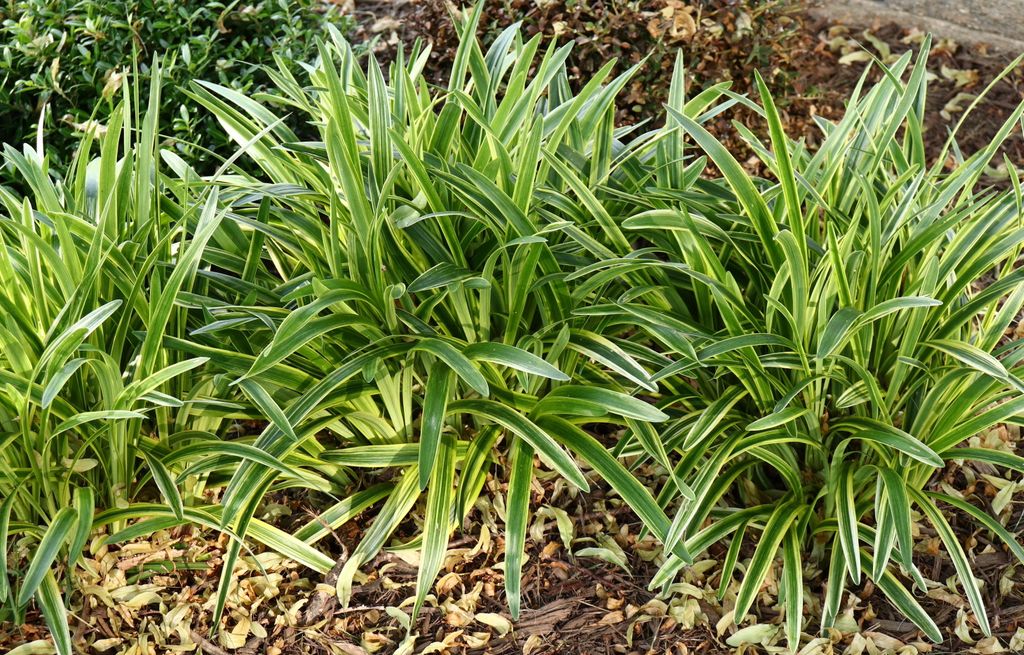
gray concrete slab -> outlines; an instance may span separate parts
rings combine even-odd
[[[985,43],[995,48],[1016,54],[1024,51],[1024,0],[812,0],[812,13],[834,20],[859,25],[869,26],[873,23],[894,22],[909,28],[913,27],[964,43]]]

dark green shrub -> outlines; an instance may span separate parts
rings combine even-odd
[[[0,137],[9,144],[35,140],[41,112],[47,112],[43,120],[44,140],[50,153],[57,153],[66,161],[92,113],[101,123],[120,99],[119,89],[137,57],[141,77],[138,88],[146,88],[154,56],[167,57],[163,75],[167,86],[161,112],[162,133],[175,137],[179,149],[188,150],[187,143],[202,135],[203,147],[213,149],[225,139],[216,122],[187,105],[181,88],[193,79],[210,80],[252,94],[262,91],[269,80],[262,67],[278,58],[291,69],[315,58],[314,39],[333,24],[345,32],[351,21],[316,0],[265,0],[258,2],[180,2],[176,0],[8,0],[0,9],[0,115],[4,116]]]

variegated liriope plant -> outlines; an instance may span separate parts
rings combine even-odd
[[[210,247],[232,237],[214,186],[196,177],[180,159],[160,146],[158,123],[161,83],[160,63],[154,62],[148,104],[126,84],[119,106],[106,124],[84,136],[65,175],[57,176],[37,148],[5,148],[4,163],[15,171],[24,194],[0,187],[0,620],[22,624],[33,601],[44,615],[59,654],[70,655],[72,648],[66,603],[79,567],[88,570],[98,530],[114,543],[187,522],[215,530],[222,527],[221,506],[209,502],[244,460],[264,462],[279,469],[278,486],[298,485],[326,490],[349,482],[335,464],[287,466],[253,445],[251,437],[232,429],[237,420],[267,420],[221,370],[176,344],[208,323],[207,305],[233,299],[242,281],[219,273],[221,251]],[[294,537],[253,518],[248,537],[322,572],[330,569],[331,559]]]
[[[136,110],[140,100],[125,87],[123,100],[105,127],[105,135],[86,133],[66,175],[60,180],[37,149],[6,146],[2,161],[15,172],[27,194],[0,187],[0,617],[20,625],[33,598],[44,614],[60,654],[72,652],[63,593],[93,534],[100,527],[117,530],[139,516],[176,521],[191,513],[163,456],[184,435],[193,444],[195,461],[223,454],[216,435],[227,407],[211,399],[218,395],[216,380],[200,373],[205,360],[165,349],[164,337],[188,333],[188,318],[203,320],[182,307],[183,298],[195,285],[204,247],[221,220],[214,192],[201,203],[158,169],[156,111],[159,105],[160,67],[154,64],[154,82],[146,115]],[[166,503],[136,503],[162,494]]]
[[[700,124],[740,99],[720,84],[686,100],[678,67],[665,128],[631,136],[613,126],[612,100],[630,73],[609,79],[606,69],[577,94],[570,92],[562,66],[566,52],[506,30],[485,53],[471,37],[478,13],[470,12],[448,89],[432,90],[419,76],[426,52],[397,59],[386,76],[371,58],[364,73],[341,38],[327,46],[307,88],[286,70],[279,71],[280,107],[309,114],[323,140],[299,144],[270,109],[223,88],[204,84],[194,91],[263,169],[263,179],[239,175],[224,194],[250,239],[236,244],[236,275],[248,271],[255,288],[240,290],[237,305],[211,308],[215,321],[193,351],[217,359],[211,344],[228,333],[256,346],[248,357],[222,360],[273,423],[257,444],[280,458],[307,447],[325,429],[345,445],[315,456],[347,467],[400,468],[399,482],[380,491],[388,500],[339,577],[338,594],[347,599],[354,574],[386,541],[426,489],[422,560],[414,612],[420,607],[441,564],[447,537],[472,504],[495,454],[508,481],[505,591],[516,616],[534,454],[582,489],[587,485],[572,456],[583,459],[633,506],[671,554],[654,584],[668,583],[692,553],[729,538],[721,586],[742,621],[778,555],[782,556],[781,592],[789,644],[796,649],[803,628],[803,560],[818,559],[829,574],[823,628],[835,620],[847,582],[868,577],[934,640],[941,634],[900,579],[906,573],[922,590],[928,586],[913,562],[913,522],[918,511],[945,544],[983,631],[989,628],[966,555],[939,509],[945,504],[978,519],[1022,555],[1012,536],[983,510],[927,484],[948,460],[976,460],[1022,469],[1015,455],[962,447],[965,439],[1001,421],[1014,421],[1021,406],[1015,349],[1000,342],[1024,301],[1013,267],[1021,241],[1019,184],[1002,193],[977,189],[986,166],[1021,115],[1018,109],[989,148],[964,160],[952,147],[954,167],[927,164],[922,133],[926,48],[913,67],[908,54],[886,70],[882,83],[858,93],[841,123],[820,122],[825,139],[816,153],[786,138],[768,91],[761,92],[769,145],[739,125],[771,174],[771,181],[750,176]],[[248,516],[276,473],[249,461],[228,486],[226,516]],[[672,472],[655,503],[612,455],[652,458]],[[626,425],[627,434],[611,452],[578,426],[603,421]],[[762,534],[737,590],[730,585],[746,535]],[[378,496],[328,510],[333,525]],[[720,179],[700,178],[709,160],[722,174]],[[980,291],[974,283],[995,271],[997,282]],[[309,543],[325,533],[311,528],[299,536]],[[691,155],[689,138],[706,156]]]
[[[859,86],[841,122],[818,121],[823,137],[816,151],[786,137],[773,99],[759,78],[761,109],[770,137],[766,144],[742,124],[736,126],[771,177],[755,178],[687,110],[677,78],[666,126],[678,141],[688,137],[722,174],[703,181],[681,169],[665,184],[679,197],[666,201],[652,193],[635,200],[648,206],[620,223],[623,231],[652,245],[644,256],[596,263],[580,275],[613,277],[644,270],[647,285],[606,308],[608,319],[635,322],[643,328],[631,337],[638,348],[659,342],[658,352],[673,361],[651,375],[661,388],[656,405],[672,417],[658,426],[636,425],[617,453],[667,459],[673,473],[657,498],[664,508],[680,493],[675,481],[686,482],[697,498],[679,503],[665,547],[681,543],[696,554],[718,541],[727,540],[719,594],[732,600],[736,622],[743,620],[780,555],[779,597],[789,649],[797,650],[803,626],[806,564],[810,563],[827,573],[821,629],[831,628],[843,606],[846,588],[867,578],[933,641],[943,635],[903,581],[909,579],[920,593],[942,584],[924,579],[914,557],[919,527],[940,540],[981,632],[990,634],[983,592],[973,574],[969,556],[947,518],[952,511],[995,534],[1019,560],[1024,552],[1012,534],[972,498],[939,483],[938,473],[963,461],[1024,472],[1024,460],[1013,453],[968,446],[969,439],[1001,423],[1020,424],[1023,409],[1022,350],[1004,335],[1017,324],[1024,302],[1024,272],[1016,268],[1024,237],[1021,185],[1012,164],[1005,190],[986,188],[983,178],[1011,130],[1020,130],[1023,106],[1015,108],[989,146],[965,158],[955,147],[955,133],[932,165],[924,153],[927,41],[915,62],[910,52],[882,71],[883,79],[873,87]],[[658,298],[666,287],[683,290],[691,302],[682,314]],[[670,556],[654,583],[668,584],[684,562]],[[750,560],[740,560],[752,534],[757,541]]]
[[[965,159],[953,147],[929,166],[922,138],[925,56],[898,60],[873,89],[860,88],[842,122],[820,122],[824,143],[814,152],[786,138],[767,90],[758,105],[718,84],[686,99],[681,65],[675,72],[665,127],[641,133],[614,127],[614,99],[633,71],[613,77],[611,63],[575,93],[564,68],[568,51],[505,30],[486,51],[473,38],[480,10],[468,11],[448,88],[432,88],[421,75],[428,52],[400,55],[386,73],[371,58],[364,69],[337,33],[321,49],[321,62],[302,73],[283,67],[273,73],[277,94],[257,100],[215,84],[197,84],[192,92],[239,144],[219,174],[207,180],[157,145],[154,126],[108,130],[97,164],[83,158],[61,186],[25,158],[26,177],[38,180],[35,204],[5,195],[3,295],[15,307],[41,297],[40,316],[4,319],[2,484],[17,521],[0,521],[37,551],[41,598],[58,624],[56,580],[45,573],[66,549],[63,527],[89,523],[88,491],[72,514],[62,510],[79,487],[105,490],[94,524],[111,524],[114,542],[191,520],[230,534],[213,626],[223,613],[235,560],[253,539],[324,573],[334,564],[315,545],[334,528],[382,501],[338,578],[338,593],[347,600],[356,574],[422,506],[421,564],[413,612],[426,601],[452,531],[467,515],[492,471],[506,484],[505,584],[510,608],[516,616],[535,467],[551,468],[581,490],[600,478],[630,504],[668,553],[655,585],[667,584],[694,555],[726,539],[721,591],[742,622],[779,554],[787,638],[795,650],[802,631],[805,562],[829,570],[823,628],[836,618],[847,582],[868,577],[932,638],[942,636],[901,579],[929,586],[914,564],[914,523],[923,518],[944,542],[982,628],[985,610],[966,555],[939,508],[962,511],[1024,555],[1007,530],[980,508],[929,483],[949,460],[974,460],[1024,470],[1014,454],[963,446],[965,440],[995,423],[1016,421],[1021,408],[1016,348],[1001,341],[1024,300],[1015,268],[1021,232],[1021,192],[1015,176],[1006,192],[978,189],[987,165],[1020,117],[1019,109],[990,147]],[[771,176],[754,178],[700,125],[738,101],[761,108],[771,135],[767,145],[739,125]],[[337,497],[313,520],[289,535],[254,518],[268,492],[293,485]],[[105,440],[130,445],[123,490],[76,461],[113,458]],[[70,304],[53,262],[76,256],[88,298]],[[651,493],[627,468],[647,459],[666,469],[668,483]],[[302,142],[281,122],[284,113],[304,115],[321,137]],[[259,418],[263,432],[227,437],[222,425],[232,418]],[[585,427],[603,422],[627,428],[616,445],[600,441]],[[50,513],[23,507],[30,493],[55,494]],[[36,447],[51,448],[43,476],[31,472]],[[36,333],[25,357],[10,349],[32,326]],[[162,492],[166,504],[129,502],[147,493]],[[203,491],[220,489],[222,502],[208,507]],[[20,403],[39,407],[19,421]],[[742,546],[760,535],[749,560]],[[710,161],[722,176],[701,177]]]
[[[539,36],[524,42],[515,27],[505,31],[485,53],[473,36],[480,13],[470,12],[447,89],[432,89],[421,75],[428,50],[399,56],[386,75],[372,57],[364,70],[338,33],[321,49],[321,62],[302,81],[285,67],[275,72],[279,95],[264,105],[220,85],[196,84],[193,96],[215,114],[261,174],[222,177],[220,194],[233,235],[210,245],[208,255],[238,283],[232,303],[209,302],[209,323],[175,345],[220,367],[271,422],[253,444],[286,467],[315,461],[388,481],[343,496],[294,536],[310,546],[379,499],[387,498],[337,577],[337,594],[347,602],[356,573],[385,545],[424,495],[423,534],[405,546],[422,548],[413,614],[419,612],[443,563],[448,537],[469,512],[496,462],[506,483],[505,588],[513,617],[520,612],[520,583],[536,459],[585,491],[596,474],[632,505],[655,534],[666,539],[671,521],[649,491],[581,424],[658,422],[668,416],[633,392],[656,393],[648,368],[666,367],[671,360],[628,337],[632,329],[588,312],[605,290],[574,274],[585,265],[635,254],[618,220],[632,211],[650,176],[641,159],[660,137],[655,132],[624,147],[614,124],[614,98],[632,73],[611,77],[611,64],[576,94],[570,89],[565,66],[568,47],[543,47]],[[224,527],[240,538],[283,467],[249,459],[233,476],[223,498]],[[301,143],[280,119],[284,112],[298,112],[319,129],[319,141]],[[227,556],[222,591],[241,546],[235,540]],[[673,550],[682,561],[690,560],[682,541]]]
[[[470,507],[493,455],[509,480],[505,583],[514,616],[519,610],[519,579],[534,454],[583,489],[572,454],[584,460],[632,505],[670,553],[654,585],[668,584],[692,554],[728,540],[720,588],[742,622],[778,556],[782,559],[780,590],[788,644],[796,650],[803,629],[804,563],[812,561],[828,572],[822,629],[834,624],[847,584],[867,577],[933,640],[942,635],[902,580],[929,588],[914,562],[915,521],[924,520],[944,544],[983,633],[989,631],[983,601],[962,546],[942,513],[955,509],[997,534],[1017,556],[1024,554],[1012,535],[983,509],[929,483],[950,461],[969,460],[1024,470],[1016,454],[965,447],[966,439],[1000,422],[1015,422],[1022,407],[1017,349],[1002,340],[1024,301],[1015,262],[1023,236],[1018,178],[1004,192],[980,187],[985,170],[1021,117],[1018,108],[988,148],[965,159],[951,142],[931,165],[922,142],[927,48],[884,69],[880,84],[859,87],[842,122],[819,121],[824,143],[814,152],[786,138],[773,102],[762,83],[760,105],[715,86],[685,99],[682,66],[677,67],[665,128],[633,135],[612,125],[612,101],[628,76],[599,76],[573,95],[562,71],[565,51],[522,40],[513,26],[486,51],[465,35],[447,89],[432,90],[420,77],[425,51],[395,61],[387,78],[372,59],[364,73],[340,38],[326,48],[307,88],[285,70],[279,71],[280,107],[309,114],[323,141],[298,144],[271,110],[220,87],[201,85],[194,93],[233,133],[266,174],[261,178],[239,176],[229,191],[235,219],[262,244],[238,243],[238,267],[255,272],[249,299],[266,296],[282,318],[268,321],[262,304],[216,308],[205,354],[219,332],[245,334],[253,354],[232,364],[240,385],[255,388],[278,419],[263,437],[265,446],[285,456],[328,429],[347,446],[317,456],[347,467],[401,468],[386,503],[339,578],[338,594],[347,599],[353,575],[386,541],[426,489],[423,557],[414,608],[419,609],[441,564],[447,536]],[[769,143],[737,125],[771,176],[754,178],[700,124],[738,101],[756,107],[768,123]],[[232,482],[227,501],[234,510],[252,506],[274,473],[252,462]],[[621,457],[651,459],[671,472],[655,503],[618,462]],[[610,452],[579,426],[603,420],[628,427],[624,437]],[[348,498],[328,513],[332,524],[351,516]],[[760,534],[752,557],[740,564],[745,538]],[[283,371],[317,380],[290,386]],[[478,13],[470,12],[463,27],[470,36]],[[701,178],[710,161],[722,176]]]

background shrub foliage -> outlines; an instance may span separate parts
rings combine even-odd
[[[338,595],[347,600],[356,575],[418,506],[423,517],[415,613],[420,609],[442,564],[447,539],[471,509],[490,471],[505,481],[505,588],[511,613],[518,615],[531,482],[538,467],[552,469],[577,488],[606,483],[633,508],[667,553],[653,586],[669,585],[680,568],[718,541],[729,543],[720,584],[742,622],[778,556],[787,638],[794,649],[804,628],[804,563],[815,560],[830,572],[821,629],[835,620],[847,585],[868,578],[933,640],[942,634],[914,598],[927,584],[915,567],[913,522],[918,515],[934,526],[981,627],[988,630],[983,598],[945,513],[955,510],[995,533],[1024,561],[1024,550],[985,509],[938,491],[929,481],[950,460],[975,460],[1024,471],[1024,460],[1010,453],[964,446],[970,436],[1022,413],[1021,349],[1002,339],[1024,305],[1023,274],[1014,267],[1023,239],[1020,184],[1002,192],[978,188],[980,174],[1022,114],[1019,107],[991,147],[965,158],[952,146],[936,166],[924,160],[921,132],[927,47],[916,62],[905,54],[876,87],[860,89],[841,123],[820,122],[824,142],[815,153],[786,138],[765,85],[757,104],[718,85],[685,99],[683,67],[675,70],[664,129],[616,128],[614,101],[633,71],[612,78],[607,64],[577,93],[571,92],[564,65],[569,49],[522,37],[513,25],[485,53],[473,38],[462,39],[447,88],[432,88],[421,76],[426,50],[400,55],[386,75],[372,58],[364,69],[336,29],[308,75],[285,64],[273,74],[278,100],[270,105],[214,81],[193,84],[191,94],[239,145],[217,174],[204,177],[157,140],[158,75],[141,125],[127,88],[102,140],[85,143],[62,181],[30,150],[5,152],[32,192],[25,198],[5,191],[0,228],[0,382],[0,540],[10,575],[0,576],[4,612],[20,617],[35,597],[65,653],[71,650],[61,600],[62,572],[75,565],[93,529],[104,527],[110,544],[190,521],[231,535],[215,614],[223,612],[233,564],[246,544],[262,543],[324,573],[334,564],[316,546],[333,529],[373,506],[375,517],[338,577]],[[738,102],[759,113],[771,129],[768,144],[743,130],[773,179],[754,178],[700,125]],[[254,518],[268,493],[294,485],[319,490],[329,499],[319,516],[290,534]],[[645,460],[665,468],[664,487],[647,490],[629,470]],[[281,118],[296,113],[319,131],[315,139],[301,139]],[[479,10],[467,14],[463,34],[474,34]],[[257,418],[258,435],[232,429]],[[701,177],[711,163],[722,175]]]
[[[6,117],[0,131],[4,143],[33,142],[42,112],[47,149],[62,160],[68,159],[90,118],[103,123],[120,99],[119,87],[133,71],[133,60],[140,61],[136,79],[145,86],[152,71],[147,64],[156,56],[167,58],[163,73],[166,99],[160,107],[162,135],[177,138],[179,150],[198,140],[202,148],[216,149],[227,141],[215,120],[195,109],[178,89],[194,79],[212,80],[253,95],[267,90],[269,79],[262,67],[278,60],[292,69],[315,58],[315,37],[330,23],[347,30],[351,20],[334,12],[331,5],[313,0],[263,0],[259,2],[180,2],[176,0],[8,0],[0,4],[0,102]],[[201,156],[201,150],[192,149],[192,157]]]

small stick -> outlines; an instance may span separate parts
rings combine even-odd
[[[311,600],[303,617],[303,624],[307,626],[312,624],[333,609],[336,602],[336,594],[317,591]],[[336,585],[339,575],[348,559],[349,553],[342,543],[343,551],[330,571],[325,577],[324,584],[332,587]]]
[[[195,630],[190,630],[190,636],[192,641],[199,645],[202,650],[209,655],[232,655],[219,647],[202,636]]]

